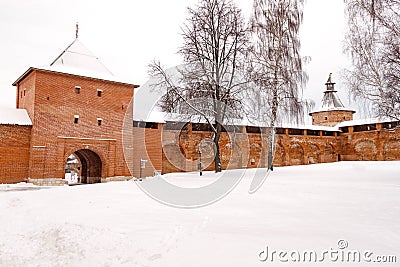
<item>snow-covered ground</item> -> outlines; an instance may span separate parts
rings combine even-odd
[[[35,186],[15,185],[0,185],[0,266],[228,266],[400,266],[400,162],[340,162],[338,163],[276,168],[259,191],[254,194],[247,194],[254,170],[248,170],[243,180],[227,197],[212,205],[197,209],[181,209],[165,206],[150,198],[132,181],[69,187],[48,188],[33,190]],[[342,239],[346,241],[350,250],[364,251],[369,250],[375,255],[397,255],[397,263],[348,263],[332,262],[327,259],[321,263],[300,263],[296,262],[280,263],[276,253],[273,263],[270,258],[264,262],[258,259],[266,256],[260,253],[268,247],[269,251],[298,251],[313,250],[321,254],[326,250],[338,250],[337,242]],[[215,178],[213,173],[207,173],[201,178],[196,174],[179,174],[167,175],[169,181],[190,186],[211,183]]]

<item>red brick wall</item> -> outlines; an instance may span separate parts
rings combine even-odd
[[[162,155],[161,132],[161,124],[158,129],[144,128],[133,127],[132,130],[133,137],[132,142],[133,142],[132,159],[130,163],[130,168],[134,177],[140,177],[153,176],[154,170],[161,171],[162,169]],[[142,160],[147,160],[143,169],[141,171],[140,162]]]
[[[169,130],[163,131],[146,129],[146,138],[147,148],[144,145],[139,151],[137,143],[133,146],[137,154],[144,157],[146,148],[153,155],[150,159],[157,159],[150,161],[157,162],[157,167],[160,163],[160,158],[159,151],[163,152],[161,156],[162,160],[162,173],[185,171],[198,171],[199,155],[196,150],[202,140],[207,139],[211,141],[213,136],[211,132],[191,131],[189,126],[189,130],[183,131],[175,131]],[[303,135],[289,135],[287,130],[285,134],[277,134],[275,141],[275,149],[274,166],[283,166],[308,164],[338,161],[338,156],[341,152],[340,137],[335,134],[332,136],[324,136],[321,130],[318,136],[307,135],[306,131],[302,131]],[[221,160],[223,169],[236,168],[248,168],[265,167],[267,162],[268,143],[266,134],[244,133],[236,133],[236,135],[226,133],[222,133],[219,144],[220,146]],[[202,161],[206,170],[214,170],[212,150],[204,152]],[[151,165],[147,165],[150,170],[146,170],[146,175],[152,175]],[[142,131],[142,137],[144,130],[140,127],[133,131]],[[156,131],[157,135],[153,134],[149,134],[149,131]],[[143,142],[143,138],[135,138]]]
[[[212,143],[212,132],[193,132],[190,130],[179,131],[171,130],[165,130],[163,134],[164,145],[162,149],[163,163],[162,169],[163,173],[187,171],[195,171],[199,169],[200,155],[196,150],[202,140],[207,140],[208,142],[204,144],[202,156],[203,169],[208,170],[214,170],[214,164],[213,151],[214,147]],[[220,146],[224,148],[227,139],[223,133],[220,138]],[[221,162],[224,163],[224,158],[221,158]]]
[[[303,135],[290,135],[285,130],[286,134],[277,134],[275,141],[275,149],[274,166],[283,166],[308,164],[338,161],[338,156],[341,152],[340,141],[340,137],[335,134],[332,136],[324,136],[321,130],[317,136],[307,135],[307,131],[302,131]],[[223,169],[247,167],[248,168],[265,167],[267,162],[268,140],[267,134],[243,133],[238,133],[229,135],[226,133],[222,133],[219,144]],[[211,140],[212,132],[178,131],[164,131],[162,134],[164,140],[169,140],[169,142],[164,141],[162,167],[163,173],[182,171],[198,171],[199,155],[196,150],[201,140],[206,139]],[[211,158],[204,156],[203,162],[207,170],[213,170],[214,166]]]
[[[341,140],[342,160],[400,160],[400,129],[386,130],[382,128],[381,124],[377,124],[376,130],[357,132],[353,131],[353,126],[349,126],[349,133],[341,133]]]
[[[17,95],[17,103],[16,107],[20,109],[26,109],[30,118],[33,122],[34,114],[34,107],[36,107],[32,104],[35,102],[35,88],[36,76],[36,72],[31,72],[30,74],[17,85],[17,91],[16,89]]]
[[[340,154],[342,160],[400,160],[400,129],[384,130],[379,123],[376,130],[357,132],[353,132],[353,127],[349,127],[349,133],[343,133],[339,136],[323,136],[321,131],[318,136],[307,135],[304,130],[302,135],[289,135],[287,129],[285,134],[276,134],[276,140],[274,166],[282,166],[329,162],[337,161]],[[149,160],[142,172],[143,177],[153,175],[153,170],[160,170],[164,173],[180,171],[198,171],[199,154],[195,151],[201,140],[207,138],[211,140],[212,136],[211,132],[173,131],[162,131],[162,125],[158,124],[158,129],[130,127],[128,122],[126,127],[131,134],[130,147],[132,154],[130,161],[134,176],[139,177],[140,167],[140,158]],[[36,172],[42,175],[36,178],[45,177],[57,171],[63,174],[64,163],[70,154],[80,149],[89,149],[98,154],[103,163],[102,167],[104,176],[117,176],[117,154],[118,140],[110,138],[96,139],[80,137],[79,139],[67,137],[58,137],[53,145],[51,141],[55,138],[47,137],[48,142],[44,146],[32,145],[31,172]],[[0,183],[7,183],[23,181],[28,177],[29,153],[31,126],[0,125]],[[267,150],[266,135],[238,133],[234,137],[222,132],[220,143],[222,165],[224,169],[246,167],[250,168],[259,166],[264,167],[266,158],[260,164],[261,153]],[[203,156],[203,162],[207,170],[214,170],[212,157],[208,157],[206,152]],[[55,160],[49,159],[55,155]],[[131,116],[126,120],[131,121]],[[124,175],[130,175],[127,171]]]
[[[214,146],[212,142],[213,133],[204,131],[174,131],[168,130],[163,132],[163,140],[169,140],[163,144],[163,154],[162,169],[164,173],[183,171],[197,171],[200,160],[200,155],[196,150],[199,146],[202,140],[207,140],[202,157],[203,169],[208,170],[215,170],[214,159]],[[223,169],[234,169],[246,167],[250,168],[266,166],[266,160],[265,155],[262,160],[261,153],[267,151],[267,141],[265,135],[256,134],[236,133],[237,134],[223,132],[220,137],[219,144],[220,148],[221,164]]]
[[[322,136],[322,133],[318,136],[307,135],[305,130],[303,135],[298,135],[280,134],[276,136],[274,164],[276,166],[283,166],[298,165],[330,162],[337,161],[340,151],[339,140],[337,136]]]
[[[28,178],[29,160],[30,141],[31,133],[31,126],[4,125],[0,125],[0,183],[14,183],[24,181]]]
[[[22,87],[29,87],[28,83],[34,90],[34,96],[24,96],[19,102],[19,106],[27,108],[33,122],[31,143],[30,178],[63,178],[65,161],[69,154],[75,152],[71,147],[75,149],[90,149],[98,153],[103,162],[103,166],[108,166],[102,173],[102,177],[117,176],[128,176],[129,172],[124,159],[122,144],[122,128],[123,120],[129,104],[133,96],[133,85],[112,82],[39,70],[34,70],[29,76],[22,81],[18,87],[20,92]],[[74,123],[74,115],[79,115],[78,124]],[[81,86],[79,95],[75,91],[75,86]],[[102,118],[101,126],[98,125],[97,118]],[[102,90],[101,97],[97,95],[98,89]],[[29,112],[32,106],[34,106],[34,112]],[[34,85],[31,84],[31,79],[35,81]]]

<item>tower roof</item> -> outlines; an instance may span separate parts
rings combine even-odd
[[[341,101],[335,89],[335,84],[337,84],[332,81],[332,73],[330,73],[327,82],[325,83],[326,87],[326,90],[323,97],[320,108],[310,113],[320,112],[327,111],[342,110],[346,110],[353,111],[350,109],[346,108],[342,102]]]
[[[40,70],[52,72],[61,73],[91,78],[120,83],[134,85],[136,89],[139,85],[135,85],[129,80],[114,76],[96,56],[82,44],[78,38],[78,26],[77,28],[75,40],[64,50],[62,52],[50,65],[34,67],[31,67],[16,80],[13,84],[15,86],[34,70]]]
[[[113,76],[113,75],[95,55],[90,51],[80,42],[78,38],[76,38],[49,66],[59,67],[62,66],[62,67],[75,68]]]
[[[330,73],[327,82],[325,83],[326,87],[322,101],[321,109],[324,110],[330,110],[338,108],[340,109],[345,107],[344,106],[339,97],[337,94],[337,92],[334,88],[334,87],[336,83],[332,82],[332,73]]]

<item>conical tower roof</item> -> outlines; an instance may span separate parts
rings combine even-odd
[[[337,91],[333,88],[336,83],[332,82],[332,73],[330,73],[328,80],[325,84],[326,86],[326,90],[323,97],[322,101],[321,110],[330,110],[341,109],[345,108],[338,95],[337,96]]]
[[[76,68],[94,72],[101,73],[109,75],[113,75],[96,56],[81,43],[77,37],[54,61],[49,65],[54,67],[61,66],[69,68]]]
[[[326,87],[326,89],[324,92],[324,96],[323,96],[320,108],[310,113],[310,115],[313,113],[317,112],[330,111],[340,110],[344,110],[353,111],[350,109],[346,108],[340,99],[335,88],[335,84],[337,84],[332,81],[332,73],[330,73],[327,82],[325,83]]]

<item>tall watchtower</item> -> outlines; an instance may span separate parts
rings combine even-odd
[[[59,180],[64,178],[66,162],[71,155],[78,160],[80,181],[88,183],[99,182],[106,177],[129,176],[129,171],[124,159],[122,143],[122,127],[125,114],[134,112],[128,109],[129,104],[133,97],[135,85],[114,76],[79,40],[77,30],[75,39],[49,66],[39,67],[31,67],[12,84],[17,87],[17,108],[26,109],[32,121],[32,125],[29,168],[29,177],[32,182]]]
[[[320,108],[308,114],[312,117],[312,125],[334,126],[340,122],[344,121],[353,120],[353,115],[356,111],[346,108],[341,101],[335,89],[335,84],[332,80],[332,73],[330,73],[327,81],[325,84],[326,87]]]

